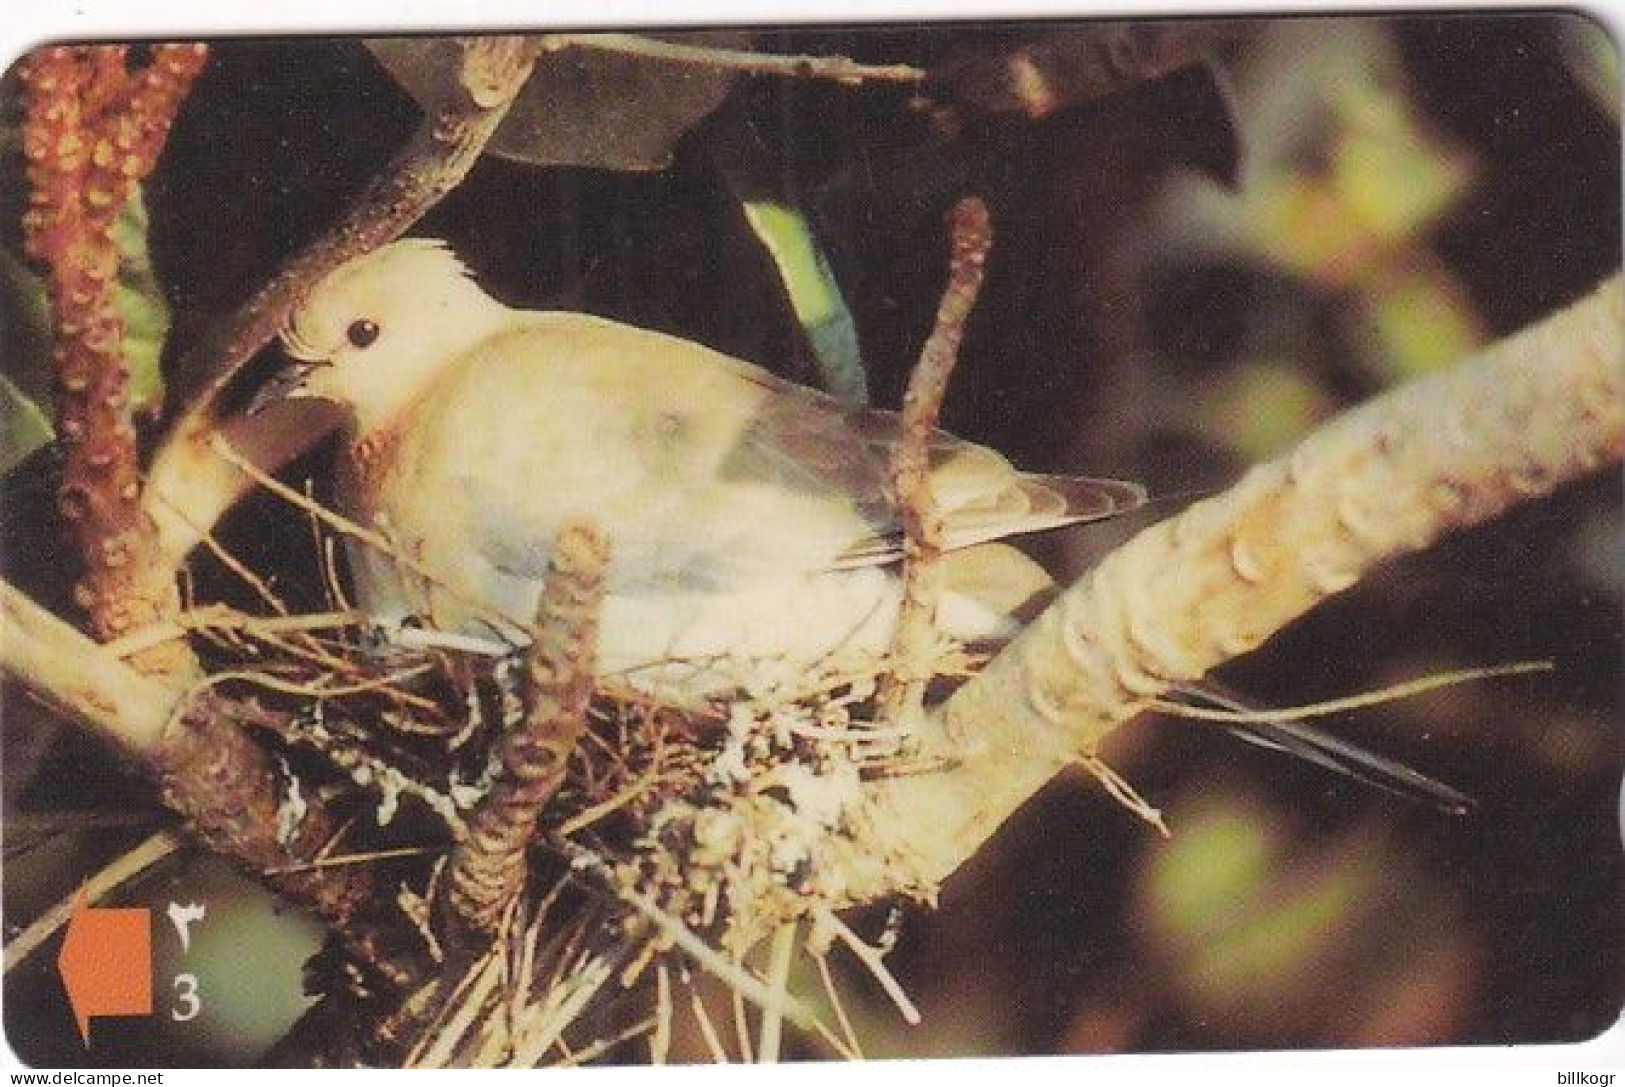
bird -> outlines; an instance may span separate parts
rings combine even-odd
[[[256,397],[256,408],[276,399],[317,398],[336,402],[346,414],[336,490],[340,512],[387,537],[411,565],[363,544],[346,543],[358,605],[381,624],[415,621],[437,630],[522,639],[533,615],[554,536],[565,523],[588,522],[608,537],[610,555],[595,655],[599,672],[705,695],[753,664],[803,668],[839,649],[884,651],[899,611],[903,531],[890,483],[893,453],[903,433],[898,413],[844,402],[692,341],[582,313],[512,309],[487,293],[448,246],[435,239],[405,239],[351,259],[321,279],[295,309],[279,338],[292,363]],[[1145,504],[1146,489],[1129,481],[1021,472],[992,450],[937,430],[929,436],[930,490],[943,524],[948,586],[937,615],[944,633],[973,644],[1006,640],[1016,631],[1019,606],[1043,582],[1024,555],[992,544],[1007,536],[1111,517]]]
[[[352,538],[345,543],[357,603],[382,630],[408,625],[517,648],[527,640],[555,536],[566,524],[591,523],[610,541],[594,659],[597,674],[680,704],[750,686],[752,676],[791,676],[843,650],[884,654],[900,611],[904,535],[890,476],[903,425],[896,412],[844,402],[692,341],[583,313],[513,309],[486,292],[447,244],[409,237],[350,259],[315,283],[279,334],[290,364],[255,395],[250,412],[279,400],[309,398],[336,402],[344,417],[335,491],[341,512],[390,543],[388,551]],[[940,631],[962,642],[993,646],[1010,639],[1055,590],[1047,572],[1003,540],[1012,536],[1112,518],[1145,505],[1147,489],[1127,480],[1020,472],[1002,454],[939,430],[928,436],[929,491],[942,523],[946,588],[935,616]],[[1234,725],[1240,737],[1451,811],[1466,810],[1467,797],[1415,771],[1302,724]],[[1199,701],[1235,706],[1224,694],[1196,692]]]

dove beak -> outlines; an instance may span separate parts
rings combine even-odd
[[[317,368],[317,363],[297,361],[281,369],[255,393],[245,410],[245,414],[254,415],[279,402],[313,395],[308,386],[308,378]]]

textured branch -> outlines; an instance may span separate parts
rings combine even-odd
[[[276,335],[309,287],[345,261],[396,238],[462,181],[499,125],[531,70],[535,46],[522,37],[468,39],[461,72],[450,73],[420,127],[334,228],[294,256],[228,320],[192,346],[179,372],[206,375],[198,389],[184,391],[188,406],[167,437],[150,470],[144,509],[158,526],[163,568],[171,574],[216,520],[252,487],[252,481],[209,449],[209,439],[219,428],[217,398],[245,363]],[[320,439],[337,421],[330,413],[290,413],[274,421],[233,423],[228,436],[261,467],[272,472]]]
[[[470,821],[470,834],[452,855],[446,887],[451,919],[458,928],[488,940],[497,932],[502,916],[525,883],[527,852],[538,815],[563,783],[568,761],[582,732],[592,685],[593,655],[609,550],[604,537],[589,525],[566,525],[559,531],[543,586],[523,683],[524,718],[505,737],[498,754],[502,771]]]
[[[870,791],[874,837],[852,856],[853,902],[905,889],[925,895],[973,854],[1009,815],[1055,773],[1092,752],[1110,731],[1136,716],[1173,683],[1193,681],[1223,661],[1247,653],[1317,603],[1349,587],[1377,562],[1421,549],[1451,530],[1482,522],[1625,455],[1625,297],[1617,274],[1589,297],[1443,374],[1397,389],[1347,413],[1308,437],[1291,455],[1256,467],[1231,489],[1146,530],[1103,560],[951,699],[922,740],[925,757],[939,757],[956,769],[877,782]]]
[[[0,620],[4,621],[0,643],[0,671],[27,686],[40,699],[68,719],[80,721],[124,751],[144,757],[156,749],[174,710],[179,694],[176,688],[138,673],[66,623],[47,612],[9,584],[0,581]]]
[[[374,898],[371,872],[363,866],[336,868],[301,867],[302,863],[316,858],[337,832],[340,825],[317,796],[301,794],[302,815],[290,838],[278,838],[283,781],[269,754],[250,733],[251,726],[276,730],[282,717],[248,702],[228,700],[207,692],[179,707],[174,722],[147,758],[161,786],[165,805],[182,817],[192,838],[265,882],[274,889],[307,906],[351,940],[365,960],[381,966],[389,956],[367,943],[371,933],[347,928],[352,918]]]
[[[69,46],[45,48],[27,57],[20,70],[25,96],[23,139],[30,193],[24,224],[26,252],[44,267],[53,320],[53,358],[57,379],[57,430],[65,457],[58,509],[76,538],[86,571],[74,594],[99,639],[109,640],[174,613],[180,603],[173,577],[159,562],[156,529],[143,512],[123,329],[113,296],[119,258],[112,231],[136,181],[150,172],[162,147],[172,119],[208,55],[203,45],[160,45],[145,69],[129,72],[126,46]],[[184,666],[189,659],[170,650],[141,666],[168,672]]]
[[[135,671],[5,583],[0,581],[0,616],[5,628],[0,643],[0,673],[15,680],[67,718],[84,723],[123,752],[135,756],[155,771],[168,805],[186,819],[189,831],[203,844],[255,874],[314,857],[336,828],[317,797],[306,797],[307,811],[293,840],[285,842],[276,839],[278,790],[270,756],[247,735],[244,725],[264,724],[271,714],[248,703],[230,702],[208,693],[189,699],[181,689]],[[358,868],[299,872],[268,880],[275,889],[308,904],[332,923],[343,925],[370,896],[370,878]]]
[[[908,383],[902,408],[902,437],[892,465],[893,484],[904,533],[904,560],[902,604],[892,648],[892,664],[882,696],[885,718],[892,721],[911,721],[920,707],[937,658],[936,607],[942,591],[942,524],[930,488],[930,444],[971,311],[979,294],[992,239],[988,212],[980,198],[968,197],[955,204],[948,215],[951,241],[948,280],[933,327]]]

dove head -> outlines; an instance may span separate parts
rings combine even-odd
[[[256,407],[279,398],[308,397],[332,400],[354,412],[354,432],[364,435],[404,410],[450,362],[512,320],[514,312],[486,294],[473,280],[467,268],[440,241],[408,239],[390,244],[342,264],[314,287],[280,334],[284,349],[296,362],[256,398]]]

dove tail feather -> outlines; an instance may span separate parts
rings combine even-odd
[[[1146,504],[1147,492],[1139,483],[1066,475],[1010,474],[1002,459],[993,462],[1007,474],[1001,485],[982,490],[944,487],[936,495],[943,505],[943,550],[956,551],[1000,540],[1010,536],[1053,529],[1114,516]],[[852,569],[892,563],[903,558],[902,530],[895,529],[857,541],[834,562],[833,569]],[[933,479],[934,490],[943,484],[941,477]]]
[[[1017,486],[1028,499],[1034,512],[1064,516],[1069,523],[1102,519],[1121,514],[1145,504],[1148,497],[1146,489],[1138,483],[1120,480],[1064,475],[1023,474],[1018,479]]]
[[[1132,482],[1074,476],[1022,474],[1013,479],[1013,484],[991,501],[970,503],[945,513],[945,548],[953,550],[979,545],[1013,535],[1047,530],[1115,516],[1144,504],[1148,498],[1144,488]]]

